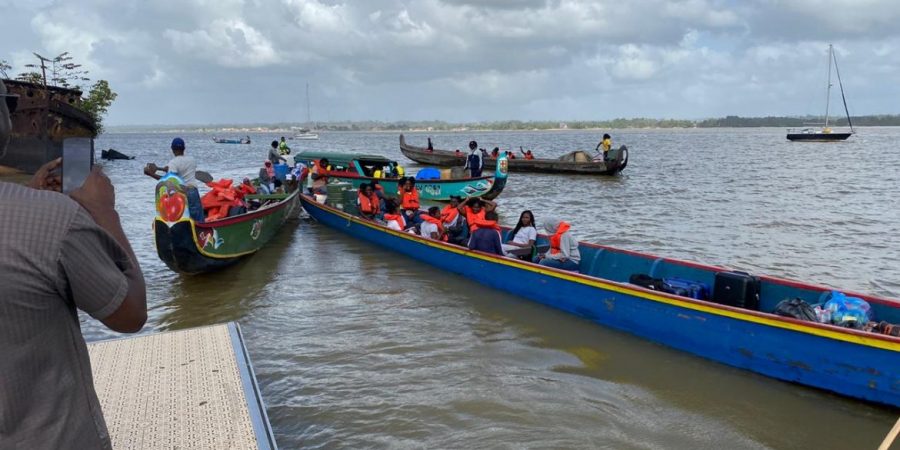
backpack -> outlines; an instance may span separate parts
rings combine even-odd
[[[799,298],[792,298],[790,299],[785,299],[778,303],[774,309],[773,313],[780,316],[792,318],[805,321],[817,322],[817,316],[813,307],[805,301]]]

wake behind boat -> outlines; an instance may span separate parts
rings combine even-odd
[[[512,172],[563,173],[613,175],[624,170],[628,162],[628,148],[623,145],[616,149],[611,149],[606,159],[596,159],[584,151],[576,151],[570,152],[556,159],[545,159],[539,158],[531,159],[517,158],[508,160],[508,170]],[[408,145],[403,134],[400,134],[400,149],[404,156],[421,164],[447,167],[464,166],[466,153],[436,149],[430,150],[426,147]],[[497,159],[488,157],[483,159],[485,169],[495,168]]]
[[[842,141],[848,139],[851,135],[855,133],[849,113],[840,75],[838,68],[833,46],[829,44],[828,55],[828,76],[824,125],[820,128],[809,127],[801,129],[789,129],[787,133],[787,139],[791,141],[814,142],[825,142]],[[835,132],[829,125],[829,117],[830,93],[832,85],[831,78],[831,72],[832,62],[839,82],[841,97],[850,129],[850,132]]]
[[[712,360],[782,380],[819,388],[859,399],[900,407],[900,336],[870,332],[806,320],[800,320],[769,313],[786,299],[797,299],[813,304],[825,299],[851,295],[870,305],[876,320],[900,324],[900,302],[893,300],[847,292],[836,292],[827,287],[766,276],[754,277],[724,268],[667,258],[583,242],[578,245],[581,256],[579,271],[572,272],[556,269],[513,258],[501,257],[400,231],[317,202],[312,196],[301,195],[301,204],[313,219],[329,227],[497,289],[503,290],[649,340]],[[653,279],[691,280],[686,284],[712,287],[704,300],[697,289],[694,297],[653,290],[629,283],[637,273]],[[548,236],[538,236],[537,247],[548,247]]]

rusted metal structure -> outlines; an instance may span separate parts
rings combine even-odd
[[[7,88],[9,94],[19,95],[18,106],[11,115],[12,127],[12,136],[6,152],[0,156],[0,166],[6,166],[31,173],[35,171],[43,164],[61,155],[63,139],[71,137],[96,137],[97,125],[92,116],[80,108],[82,92],[78,90],[62,88],[15,80],[0,80]]]

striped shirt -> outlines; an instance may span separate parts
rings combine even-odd
[[[0,326],[0,449],[89,448],[111,448],[110,440],[93,384],[91,368],[76,309],[80,310],[101,321],[117,310],[126,296],[128,282],[123,272],[132,265],[126,251],[106,232],[99,227],[82,207],[65,195],[0,182]]]

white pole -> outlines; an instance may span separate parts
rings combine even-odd
[[[829,43],[828,64],[828,76],[827,89],[826,100],[825,123],[825,128],[828,128],[828,122],[830,95],[830,89],[832,85],[831,80],[831,68],[833,47]]]

